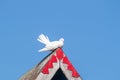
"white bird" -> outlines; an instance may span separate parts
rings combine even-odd
[[[45,46],[44,48],[39,50],[39,52],[46,51],[52,51],[59,47],[62,47],[64,44],[64,40],[65,39],[61,38],[57,41],[54,41],[50,42],[49,38],[43,34],[41,34],[38,38],[37,40],[42,43],[46,45]]]

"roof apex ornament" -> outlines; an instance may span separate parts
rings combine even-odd
[[[39,52],[48,51],[52,51],[60,47],[60,48],[63,47],[64,43],[64,39],[62,38],[61,38],[57,41],[51,41],[51,43],[48,37],[48,36],[43,35],[45,34],[40,34],[37,40],[42,43],[46,45],[45,46],[44,48],[39,50]]]
[[[21,77],[19,80],[82,80],[81,76],[79,74],[70,61],[63,51],[61,47],[62,47],[64,43],[64,39],[62,38],[58,41],[54,41],[50,42],[48,37],[43,34],[42,34],[38,37],[38,41],[39,41],[44,44],[45,44],[45,48],[44,48],[40,50],[39,51],[39,52],[46,51],[53,51],[49,54],[40,62],[34,67]]]

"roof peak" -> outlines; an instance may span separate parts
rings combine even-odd
[[[35,67],[29,72],[20,79],[21,80],[27,80],[25,79],[34,80],[51,80],[52,78],[59,69],[61,69],[64,74],[68,80],[81,80],[80,76],[71,63],[67,57],[64,53],[62,49],[61,48],[57,48],[57,49],[53,51],[46,57]]]

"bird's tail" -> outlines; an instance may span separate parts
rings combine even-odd
[[[43,34],[41,34],[38,38],[37,40],[42,43],[46,45],[47,44],[50,42],[48,37]]]
[[[49,50],[46,48],[42,48],[44,49],[41,49],[37,52],[41,52]]]

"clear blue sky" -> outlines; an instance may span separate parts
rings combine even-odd
[[[22,76],[25,72],[29,70],[33,67],[40,61],[48,54],[48,52],[38,53],[38,50],[44,46],[37,41],[37,36],[38,38],[39,34],[43,33],[49,36],[51,41],[52,40],[57,40],[62,37],[65,39],[65,44],[63,48],[64,51],[66,55],[67,55],[74,66],[80,74],[83,79],[84,80],[120,80],[120,0],[46,0],[42,1],[38,0],[0,0],[0,76],[0,80],[18,80],[20,76]]]

